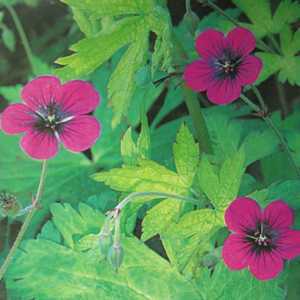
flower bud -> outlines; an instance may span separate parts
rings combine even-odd
[[[106,257],[110,248],[112,245],[112,237],[111,232],[101,232],[99,236],[99,242],[100,252]]]
[[[115,271],[118,271],[123,261],[123,259],[124,255],[122,246],[119,244],[113,244],[109,250],[108,255],[108,260],[110,264],[111,264]]]
[[[2,215],[4,217],[15,217],[21,209],[21,205],[20,204],[17,200],[16,196],[13,195],[4,191],[3,191],[1,192],[0,193],[0,215]]]

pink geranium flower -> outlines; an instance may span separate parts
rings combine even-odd
[[[263,211],[257,203],[257,202],[249,198],[241,197],[233,201],[227,209],[225,213],[225,222],[232,234],[226,239],[223,248],[222,255],[225,263],[231,270],[239,270],[248,267],[250,271],[257,279],[266,280],[276,277],[282,271],[284,259],[289,260],[294,258],[300,254],[300,231],[291,229],[293,222],[293,211],[286,203],[281,200],[272,201]]]
[[[57,155],[59,143],[61,143],[68,149],[74,152],[81,152],[91,147],[100,135],[100,125],[96,118],[87,114],[93,111],[99,103],[100,98],[98,93],[91,84],[80,80],[75,80],[62,84],[57,77],[51,76],[42,76],[34,79],[25,85],[21,93],[21,97],[25,103],[18,103],[10,105],[5,109],[1,116],[1,129],[8,134],[14,134],[25,133],[20,142],[22,149],[30,156],[35,159],[48,159]]]
[[[189,87],[193,90],[199,92],[207,90],[207,96],[210,101],[216,104],[227,104],[239,98],[242,86],[253,83],[257,79],[262,67],[261,59],[249,54],[255,49],[256,45],[255,37],[249,30],[242,28],[235,28],[225,37],[223,33],[213,29],[209,29],[200,34],[196,41],[196,49],[201,58],[187,66],[184,72],[184,79]]]

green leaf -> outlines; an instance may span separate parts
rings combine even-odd
[[[112,56],[117,50],[135,40],[136,34],[136,28],[140,26],[144,27],[143,18],[135,15],[134,17],[126,18],[116,22],[109,31],[102,32],[94,37],[86,38],[75,44],[70,49],[76,53],[66,57],[60,58],[55,62],[66,67],[64,67],[56,70],[56,72],[62,79],[67,80],[74,78],[74,76],[80,77],[90,73],[100,66]]]
[[[198,166],[200,155],[199,146],[195,141],[187,126],[183,124],[180,129],[178,133],[176,138],[176,142],[173,146],[174,157],[175,161],[176,168],[178,173],[186,183],[187,185],[191,185],[193,181]]]
[[[123,161],[125,164],[126,165],[135,165],[137,162],[137,157],[138,159],[137,152],[137,148],[135,143],[132,137],[132,129],[130,126],[126,132],[123,137],[121,141],[121,152],[123,160]]]
[[[100,228],[103,223],[105,218],[103,214],[94,210],[89,206],[85,204],[81,203],[79,204],[78,211],[74,210],[70,204],[66,203],[64,205],[58,204],[51,204],[51,213],[55,216],[53,222],[63,237],[66,245],[71,248],[74,248],[75,244],[73,239],[74,235],[78,235],[87,234],[91,232],[96,233],[100,231]],[[66,223],[66,216],[67,216],[68,220]]]
[[[212,203],[217,209],[223,210],[227,207],[229,203],[235,199],[238,194],[240,188],[242,177],[244,173],[245,169],[245,154],[243,148],[239,152],[233,153],[231,157],[225,160],[220,169],[218,174],[205,156],[202,157],[197,175],[197,183],[202,191],[203,191]]]
[[[249,134],[245,139],[243,143],[243,146],[245,150],[246,160],[246,164],[247,166],[254,162],[262,159],[270,155],[278,150],[278,144],[279,144],[277,136],[269,129],[267,129],[263,131],[257,131]]]
[[[0,89],[0,95],[2,95],[5,99],[6,101],[11,102],[18,102],[18,99],[20,99],[20,94],[22,87],[22,85],[18,84],[14,86],[1,86]]]
[[[229,20],[225,16],[221,15],[217,12],[212,12],[201,19],[197,26],[196,35],[208,28],[214,28],[226,33],[227,32],[231,30],[235,25]],[[225,13],[231,17],[236,18],[236,19],[240,16],[241,12],[241,10],[236,8],[232,9],[228,9],[224,10]]]
[[[131,98],[134,93],[136,85],[134,79],[136,73],[141,65],[145,63],[146,58],[145,54],[148,48],[148,40],[147,33],[143,28],[145,25],[141,24],[143,29],[140,33],[137,33],[136,42],[132,43],[129,47],[114,71],[110,79],[108,87],[108,96],[111,100],[111,102],[114,112],[114,116],[112,121],[113,127],[120,123],[122,116],[126,114],[130,103]]]
[[[142,227],[142,240],[147,240],[159,233],[161,236],[170,226],[173,227],[178,218],[178,216],[182,203],[180,201],[173,199],[165,199],[147,211],[147,212],[143,220]]]
[[[257,33],[259,35],[257,36],[262,36],[271,31],[272,25],[272,17],[270,5],[269,0],[259,0],[254,7],[253,2],[252,0],[232,0],[233,3],[244,12],[249,19],[253,24],[250,25],[250,29]]]
[[[281,1],[280,1],[278,6],[275,12],[273,17],[272,32],[276,33],[280,32],[284,24],[289,24],[299,20],[300,12],[300,5],[298,1],[288,0],[283,0]]]
[[[94,17],[96,16],[100,17],[107,16],[129,15],[133,15],[150,12],[154,6],[154,0],[148,0],[147,1],[141,0],[137,0],[133,1],[129,0],[100,0],[102,1],[94,0],[60,0],[70,6],[84,10],[90,15]]]
[[[150,150],[151,146],[150,131],[148,123],[147,117],[144,113],[141,117],[141,132],[138,138],[137,143],[137,147],[140,158],[145,159],[150,159]]]
[[[284,26],[293,22],[299,19],[300,5],[297,1],[287,0],[280,1],[277,7],[273,16],[271,12],[271,4],[269,0],[261,0],[254,6],[252,0],[233,0],[233,3],[239,7],[247,16],[252,23],[253,24],[245,23],[241,24],[248,27],[255,32],[258,37],[262,37],[268,34],[272,33],[274,34],[279,33]]]
[[[254,299],[261,300],[280,300],[284,299],[284,290],[279,287],[280,281],[278,280],[260,281],[256,279],[250,274],[248,270],[238,271],[231,271],[221,262],[217,264],[212,275],[210,270],[208,268],[199,279],[199,289],[204,300],[234,299],[245,300],[250,300]]]
[[[1,35],[3,43],[4,43],[5,47],[11,51],[12,52],[16,51],[15,50],[16,45],[16,41],[15,37],[14,32],[7,27],[6,26],[2,26],[2,35]]]
[[[161,235],[162,240],[168,256],[172,264],[177,268],[179,272],[187,274],[194,277],[196,270],[200,267],[202,255],[211,248],[210,239],[217,229],[221,227],[223,223],[223,215],[219,215],[214,211],[210,209],[202,209],[190,212],[184,215],[177,223],[173,223],[168,229],[168,230]]]
[[[18,299],[29,300],[33,298],[37,300],[56,299],[59,291],[59,299],[65,300],[70,299],[128,299],[132,300],[153,299],[170,299],[179,300],[187,298],[193,300],[199,299],[199,293],[192,283],[187,280],[173,269],[167,261],[157,255],[135,238],[123,238],[122,243],[125,253],[124,262],[118,272],[114,272],[110,265],[104,260],[95,255],[99,250],[96,235],[91,234],[91,229],[99,226],[99,213],[90,209],[85,205],[81,208],[79,213],[72,209],[56,204],[53,214],[53,224],[59,224],[58,228],[67,239],[81,235],[76,248],[68,248],[46,239],[30,240],[26,242],[10,267],[6,277],[6,283],[11,299]],[[35,280],[32,280],[32,273],[34,269]],[[69,225],[69,218],[71,212],[71,225]]]
[[[270,53],[262,52],[257,52],[256,55],[262,60],[263,64],[263,68],[261,73],[260,74],[258,79],[255,83],[255,85],[259,85],[261,83],[280,70],[281,66],[281,58],[279,55]]]
[[[134,192],[157,191],[169,193],[176,193],[183,194],[186,190],[186,186],[181,179],[176,173],[153,161],[147,160],[140,161],[138,166],[122,166],[122,168],[116,168],[106,172],[95,173],[92,177],[95,181],[103,182],[115,190],[125,192]]]

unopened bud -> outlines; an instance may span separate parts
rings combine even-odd
[[[0,215],[2,215],[4,217],[15,217],[21,209],[21,205],[20,204],[17,200],[16,196],[13,195],[4,191],[3,191],[1,192],[0,193]]]
[[[112,245],[112,237],[111,232],[101,232],[99,236],[99,242],[100,252],[106,257],[110,248]]]
[[[116,272],[119,269],[123,261],[124,254],[122,246],[119,244],[115,244],[111,246],[108,253],[108,260],[111,265],[114,269]]]

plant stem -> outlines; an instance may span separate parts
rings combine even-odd
[[[199,143],[200,149],[200,150],[205,152],[206,153],[212,153],[212,148],[210,140],[208,131],[204,117],[201,110],[201,107],[196,94],[191,90],[188,87],[184,86],[183,89],[185,102],[187,106],[190,115],[192,119],[193,125],[195,129],[196,138]]]
[[[256,86],[252,85],[251,86],[251,87],[260,104],[262,109],[264,113],[267,113],[268,111],[267,105],[265,103],[259,91]]]
[[[199,201],[196,199],[179,195],[161,192],[133,192],[126,197],[115,207],[114,211],[120,211],[130,202],[134,199],[139,197],[152,196],[159,198],[171,198],[184,201],[195,204],[195,205],[199,205]]]
[[[20,244],[27,229],[30,224],[33,217],[37,209],[37,204],[39,201],[41,197],[46,177],[47,162],[45,159],[42,163],[42,167],[39,184],[35,198],[33,200],[34,205],[26,217],[16,238],[13,245],[8,254],[4,262],[1,267],[0,272],[0,281],[1,281],[11,261],[12,260],[17,249]]]
[[[300,179],[300,171],[294,159],[287,143],[284,137],[278,128],[277,128],[272,119],[263,112],[262,111],[260,107],[255,104],[248,98],[244,95],[242,94],[240,97],[246,104],[256,112],[261,115],[262,118],[273,132],[277,136],[280,143],[287,154],[289,160],[291,165],[294,168],[297,175]]]
[[[18,16],[18,15],[13,7],[13,6],[6,4],[5,6],[10,14],[12,18],[19,35],[22,43],[23,44],[26,55],[32,70],[33,73],[34,71],[34,66],[33,55],[31,49],[29,45],[28,39],[26,35],[21,22]]]
[[[285,96],[285,91],[284,87],[281,83],[276,80],[276,87],[278,92],[278,96],[281,108],[282,108],[282,117],[285,118],[288,114],[288,107]]]
[[[239,27],[241,26],[237,20],[229,15],[222,9],[210,0],[206,0],[208,1],[205,1],[210,7],[225,17],[230,21],[236,26]],[[257,47],[261,49],[262,50],[273,53],[276,52],[271,48],[262,40],[257,40]],[[204,1],[202,0],[198,0],[198,2],[202,3]]]
[[[190,2],[192,1],[188,0],[185,0],[186,13],[189,14],[190,14],[192,10],[191,7],[191,3]]]

